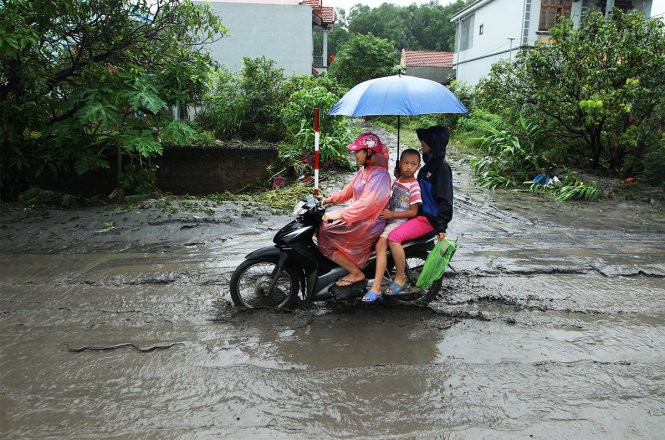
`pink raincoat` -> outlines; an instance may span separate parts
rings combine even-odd
[[[389,200],[391,188],[391,180],[388,170],[388,150],[384,145],[381,152],[376,152],[371,156],[369,165],[361,168],[345,188],[331,196],[332,204],[340,204],[352,199],[351,205],[340,209],[342,216],[342,221],[321,224],[318,231],[318,247],[323,255],[330,258],[335,252],[340,252],[354,262],[361,269],[367,262],[374,246],[385,227],[385,221],[379,218],[379,214],[386,206]]]

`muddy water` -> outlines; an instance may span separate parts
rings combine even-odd
[[[0,250],[0,438],[204,439],[209,438],[469,438],[623,438],[660,439],[665,426],[665,220],[662,210],[610,201],[593,204],[562,204],[521,194],[483,192],[472,187],[462,164],[456,164],[456,216],[448,236],[458,238],[459,248],[440,298],[427,308],[318,304],[288,313],[239,313],[230,305],[227,286],[231,271],[248,252],[267,243],[286,216],[251,217],[238,211],[238,204],[220,205],[212,216],[182,213],[168,214],[152,209],[50,211],[46,217],[13,213],[3,215]],[[116,229],[100,233],[107,221],[114,221]]]

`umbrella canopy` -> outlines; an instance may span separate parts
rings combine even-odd
[[[404,75],[395,75],[365,81],[355,86],[350,90],[336,103],[328,114],[333,115],[344,115],[354,117],[376,115],[397,115],[397,155],[399,159],[399,143],[400,115],[411,116],[434,113],[446,113],[467,114],[468,110],[450,90],[441,84],[428,79]]]
[[[344,115],[353,117],[375,115],[401,115],[412,116],[433,113],[452,113],[465,114],[469,111],[450,90],[439,83],[427,79],[403,75],[396,75],[365,81],[355,86],[340,99],[333,107],[328,115]]]

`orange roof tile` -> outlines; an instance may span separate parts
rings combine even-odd
[[[334,7],[326,7],[322,6],[322,0],[301,0],[301,5],[308,5],[312,7],[313,12],[316,16],[320,17],[323,23],[328,24],[334,24],[335,20],[335,12]]]
[[[322,18],[325,23],[334,23],[335,21],[335,11],[334,7],[322,7]]]
[[[305,5],[309,5],[313,7],[314,8],[321,8],[322,4],[322,0],[302,0],[301,3]]]
[[[446,67],[453,67],[453,52],[442,52],[420,51],[410,51],[402,50],[402,58],[401,63],[406,66],[423,66]]]

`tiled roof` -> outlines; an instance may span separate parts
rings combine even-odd
[[[301,5],[307,5],[311,6],[314,14],[321,18],[322,22],[332,24],[335,22],[335,14],[334,7],[326,7],[322,6],[322,0],[301,0]]]
[[[453,67],[453,52],[442,52],[420,51],[407,51],[403,49],[402,52],[401,64],[407,66],[418,66]]]
[[[321,17],[325,23],[334,23],[335,21],[335,11],[334,7],[322,7],[321,13],[322,11],[322,13]]]

